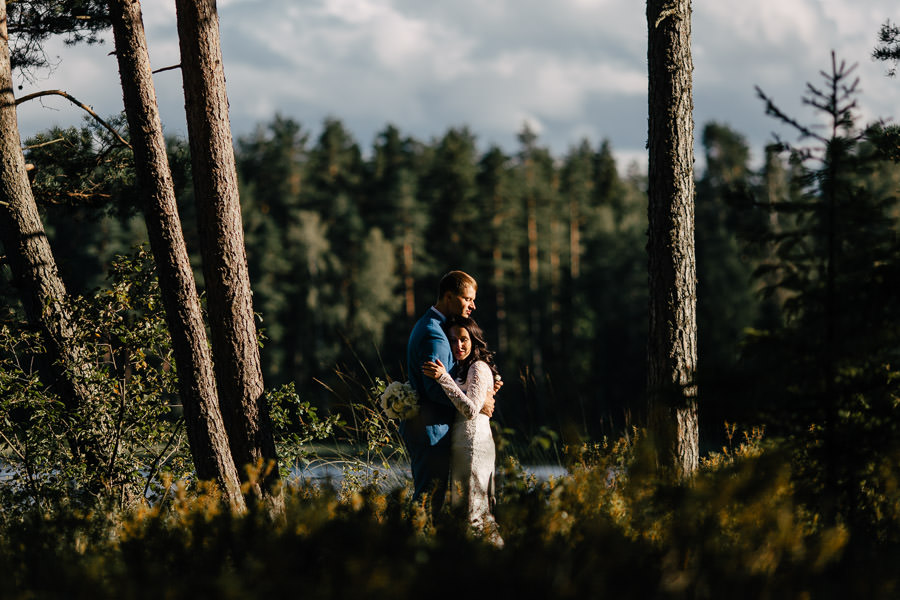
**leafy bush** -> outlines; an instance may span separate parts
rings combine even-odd
[[[175,366],[151,255],[141,247],[130,257],[119,256],[111,265],[108,288],[96,291],[92,296],[71,299],[69,309],[78,325],[76,343],[85,348],[92,366],[85,388],[90,392],[83,406],[71,407],[60,401],[41,367],[42,354],[41,339],[20,322],[6,323],[0,326],[0,458],[13,473],[0,490],[0,499],[8,507],[69,501],[88,507],[99,503],[124,508],[161,491],[161,474],[168,473],[179,479],[191,471],[179,414]],[[91,447],[93,462],[83,462],[76,448]]]
[[[652,451],[638,431],[629,438],[568,449],[570,475],[541,482],[508,465],[497,516],[506,544],[501,550],[467,532],[463,521],[446,511],[435,519],[410,498],[408,487],[386,492],[373,485],[343,491],[297,484],[285,488],[285,512],[274,521],[262,510],[240,514],[230,513],[214,488],[176,485],[154,505],[127,510],[113,518],[102,512],[85,513],[63,506],[51,511],[29,510],[0,520],[0,567],[7,580],[0,596],[22,598],[105,598],[272,597],[289,594],[313,598],[399,598],[472,595],[556,598],[796,598],[895,597],[900,585],[894,566],[900,555],[896,546],[869,539],[854,540],[854,532],[841,524],[828,524],[797,500],[784,450],[749,433],[743,443],[710,456],[690,483],[658,480],[650,463]]]

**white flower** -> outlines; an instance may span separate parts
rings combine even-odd
[[[387,386],[380,397],[380,404],[386,415],[392,419],[399,419],[404,420],[412,418],[418,414],[418,395],[414,388],[407,382],[394,381]]]

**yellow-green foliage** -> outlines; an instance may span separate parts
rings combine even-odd
[[[237,515],[226,509],[214,487],[170,485],[171,492],[157,503],[118,514],[80,513],[62,506],[48,512],[0,513],[0,571],[6,576],[0,598],[395,598],[469,596],[564,598],[892,598],[900,591],[895,565],[900,555],[896,547],[869,539],[854,539],[854,531],[839,521],[829,523],[798,501],[788,459],[780,449],[764,445],[761,432],[748,433],[740,444],[709,456],[691,481],[669,482],[656,478],[651,446],[637,431],[628,438],[567,449],[569,475],[544,481],[527,474],[510,458],[500,466],[501,494],[496,514],[506,546],[498,549],[470,532],[457,516],[445,511],[434,521],[423,507],[410,500],[408,486],[386,493],[373,486],[336,491],[295,484],[284,488],[284,512],[274,518],[262,508]]]

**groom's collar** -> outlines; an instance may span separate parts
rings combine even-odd
[[[436,314],[441,322],[446,322],[447,318],[444,314],[439,311],[436,307],[433,306],[429,308],[432,311]]]

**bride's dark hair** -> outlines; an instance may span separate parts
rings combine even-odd
[[[469,368],[473,363],[480,360],[486,363],[496,378],[499,373],[494,362],[494,352],[490,351],[485,340],[483,332],[474,319],[461,316],[455,315],[449,317],[444,324],[444,328],[448,335],[453,326],[466,329],[472,341],[472,349],[468,357],[458,363],[457,378],[461,380],[465,380],[467,376]]]

